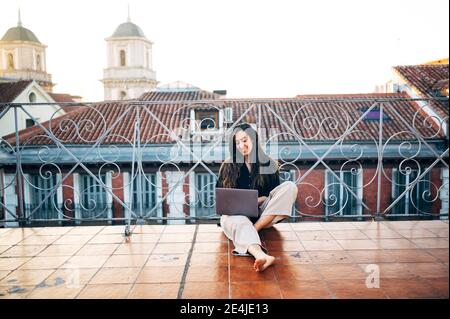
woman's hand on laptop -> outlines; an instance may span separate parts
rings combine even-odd
[[[260,206],[263,202],[264,204],[264,201],[268,198],[265,196],[260,196],[262,197],[258,197],[258,206]]]

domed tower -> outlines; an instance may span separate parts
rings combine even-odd
[[[46,50],[47,46],[41,43],[33,32],[22,25],[19,10],[19,17],[17,26],[9,29],[0,40],[0,77],[22,80],[34,80],[38,83],[48,92],[52,92],[54,84],[52,82],[51,75],[46,72]]]
[[[152,42],[146,38],[141,28],[132,22],[128,16],[127,22],[120,24],[115,31],[112,36],[105,39],[107,43],[107,67],[104,71],[103,81],[104,87],[104,96],[105,100],[120,100],[137,98],[157,85],[156,74],[152,67]]]

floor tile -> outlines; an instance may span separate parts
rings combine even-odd
[[[407,279],[393,278],[382,280],[380,284],[383,290],[389,298],[397,299],[424,298],[436,298],[440,297],[439,293],[430,283],[423,279],[419,278],[409,278]]]
[[[449,248],[449,239],[447,238],[422,238],[418,239],[411,239],[412,243],[416,245],[421,248]]]
[[[176,299],[178,294],[179,288],[179,283],[156,283],[154,284],[135,284],[129,293],[127,297],[129,299]]]
[[[193,249],[193,252],[198,253],[202,252],[205,253],[226,253],[228,250],[228,243],[221,242],[219,243],[202,243],[196,242]]]
[[[111,234],[107,235],[97,235],[90,240],[89,243],[90,244],[118,244],[122,243],[125,239],[124,235],[122,234]]]
[[[321,250],[321,251],[326,250],[334,251],[339,250],[343,250],[343,249],[338,243],[336,240],[302,240],[301,242],[306,250],[308,251],[312,251]]]
[[[183,266],[159,267],[155,267],[144,267],[140,273],[137,279],[136,283],[180,283],[184,270]]]
[[[323,279],[316,266],[312,265],[275,265],[274,268],[275,274],[278,281],[299,280],[319,280]]]
[[[438,259],[442,262],[449,262],[449,249],[441,248],[430,248],[432,249],[427,249],[424,251]]]
[[[338,264],[334,265],[330,264],[320,264],[316,266],[318,270],[324,278],[329,280],[344,279],[363,279],[367,277],[367,275],[361,268],[354,264]]]
[[[298,223],[292,223],[291,226],[294,231],[321,231],[325,230],[322,225],[321,223],[315,222],[300,222]]]
[[[126,298],[132,286],[131,284],[104,284],[100,285],[88,285],[84,287],[84,288],[77,297],[79,299],[122,299]]]
[[[141,268],[101,268],[94,276],[88,284],[123,284],[134,283],[138,275]]]
[[[333,297],[327,285],[324,281],[320,280],[286,280],[278,282],[281,292],[283,298],[288,299],[328,299]]]
[[[323,229],[328,230],[356,230],[357,228],[354,224],[353,222],[321,222]]]
[[[126,267],[124,268],[137,267],[143,267],[147,261],[149,257],[148,255],[112,255],[114,256],[110,256],[103,266],[103,268],[119,268]]]
[[[65,234],[69,235],[93,235],[98,234],[101,230],[105,228],[105,226],[76,226],[78,227],[73,227],[70,231]]]
[[[436,236],[440,237],[449,238],[449,228],[432,228],[427,230],[433,232]]]
[[[119,255],[123,255],[142,254],[150,254],[153,250],[155,248],[155,244],[153,243],[123,243],[118,246],[118,248],[114,251],[114,255],[118,254]]]
[[[184,253],[188,252],[191,248],[192,244],[190,243],[158,243],[155,247],[152,253],[157,254],[169,254]]]
[[[276,241],[280,241],[298,240],[297,236],[296,236],[295,232],[291,231],[280,231],[267,230],[260,232],[260,236],[265,240]]]
[[[194,233],[163,233],[159,239],[158,243],[190,243],[193,241]]]
[[[226,266],[213,267],[203,266],[190,266],[188,270],[186,278],[186,282],[229,282],[228,267]]]
[[[236,299],[281,299],[281,292],[279,287],[277,283],[275,282],[257,281],[259,282],[251,282],[231,283],[231,298]]]
[[[352,261],[350,256],[348,252],[343,250],[339,251],[340,250],[337,250],[333,251],[309,251],[308,253],[313,264],[332,264],[351,263]]]
[[[226,282],[186,282],[183,290],[182,299],[225,299],[229,298],[229,284]]]
[[[202,233],[197,233],[196,240],[196,242],[225,242],[228,240],[226,236],[222,233],[224,232],[204,232]]]
[[[441,278],[426,278],[425,281],[431,285],[435,293],[437,294],[438,298],[443,298],[448,299],[449,297],[449,282],[448,277],[445,277]]]
[[[186,264],[188,255],[186,254],[151,254],[146,262],[145,266],[183,266]]]
[[[313,263],[311,259],[310,254],[304,251],[298,251],[284,252],[276,251],[278,252],[273,252],[270,254],[276,258],[275,264],[278,265],[303,264],[308,264]],[[233,265],[233,263],[230,264]]]
[[[297,237],[301,240],[332,240],[333,238],[328,231],[324,230],[315,230],[309,231],[311,230],[306,230],[304,231],[296,231]]]
[[[412,249],[400,249],[396,250],[389,250],[390,253],[393,257],[395,262],[400,262],[404,263],[409,262],[437,262],[438,260],[437,258],[432,256],[432,254],[428,253],[424,250]]]
[[[399,238],[403,238],[403,236],[396,231],[391,229],[385,228],[387,229],[376,229],[378,230],[373,229],[365,230],[361,230],[365,235],[372,239],[382,239]]]
[[[21,266],[19,269],[24,269],[22,270],[31,269],[55,269],[59,267],[71,257],[69,256],[55,256],[53,257],[35,257]]]
[[[48,277],[45,281],[45,286],[54,286],[63,284],[67,286],[76,288],[83,285],[87,284],[92,278],[99,270],[99,268],[68,268],[64,269],[58,269]]]
[[[138,226],[133,226],[132,230],[133,234],[146,234],[144,233],[151,234],[159,234],[163,232],[166,227],[166,225],[136,225]]]
[[[25,286],[21,285],[22,286],[0,286],[0,299],[25,299],[31,292],[35,287],[34,285],[29,286]]]
[[[115,226],[111,226],[105,227],[96,234],[103,235],[107,235],[114,234],[123,235],[125,232],[125,226],[123,225],[119,225]]]
[[[47,269],[45,270],[16,270],[11,273],[0,281],[0,286],[6,286],[4,285],[14,286],[18,286],[37,285],[46,279],[50,274],[54,272],[54,270]]]
[[[67,245],[80,244],[84,244],[88,242],[92,237],[93,239],[93,235],[65,235],[61,237],[52,244],[57,245],[63,245],[61,244]]]
[[[190,263],[191,266],[227,266],[228,264],[228,254],[226,253],[198,253],[194,252],[191,256]],[[233,265],[233,257],[235,259],[239,258],[240,260],[245,259],[251,259],[249,258],[232,256],[230,259],[230,264]]]
[[[378,268],[380,278],[411,278],[416,276],[411,272],[411,268],[409,263],[378,263],[376,264],[358,264],[359,267],[368,275],[372,273],[373,266],[379,267]]]
[[[74,256],[69,259],[66,263],[61,266],[61,268],[100,268],[106,261],[109,257],[108,255],[100,255],[96,256]]]
[[[196,226],[198,225],[167,225],[169,226],[165,227],[163,233],[184,233],[195,232]]]
[[[361,231],[359,230],[348,229],[350,230],[329,230],[330,235],[335,239],[369,239],[369,237]]]
[[[0,255],[0,257],[30,257],[38,255],[40,252],[46,248],[46,246],[42,245],[37,246],[33,245],[23,245],[21,246],[14,246],[4,252]]]
[[[12,257],[10,258],[0,258],[0,271],[9,271],[14,270],[21,266],[25,263],[31,259],[31,257]]]
[[[373,250],[349,250],[347,251],[353,263],[375,263],[392,262],[399,261],[391,254],[397,250],[385,250],[375,249]]]
[[[419,248],[419,247],[407,239],[374,239],[374,242],[382,249],[414,249]]]
[[[42,227],[44,228],[40,228],[36,229],[35,234],[35,235],[40,236],[59,236],[63,235],[67,233],[73,229],[73,227]]]
[[[380,288],[368,288],[364,280],[358,279],[336,279],[334,280],[329,280],[327,281],[329,289],[330,289],[334,297],[340,299],[383,299],[387,298],[386,294],[382,288],[382,284],[380,282]]]
[[[297,241],[267,241],[266,243],[266,247],[270,255],[272,252],[291,251],[305,251],[305,249],[301,243]]]
[[[77,251],[76,255],[79,256],[86,256],[111,255],[119,246],[119,244],[87,244]]]
[[[447,279],[449,275],[449,271],[448,267],[444,266],[443,264],[437,263],[408,263],[409,270],[414,274],[423,278],[438,278],[447,277]]]
[[[161,233],[135,233],[130,236],[123,241],[123,243],[135,244],[142,243],[152,243],[154,244],[158,242],[161,236]]]
[[[19,243],[17,244],[20,245],[50,245],[60,237],[59,235],[53,236],[31,235],[33,236],[29,236]]]
[[[397,232],[401,235],[406,238],[433,238],[438,236],[434,233],[428,230],[418,228],[420,229],[398,229]]]
[[[69,287],[65,285],[59,285],[61,286],[43,287],[39,287],[34,289],[31,293],[27,295],[26,299],[74,299],[80,292],[84,287],[84,286],[73,287]]]
[[[377,243],[372,240],[361,240],[356,239],[352,240],[337,240],[337,241],[342,248],[346,250],[362,250],[377,249],[381,249],[381,248]]]
[[[38,254],[39,257],[62,256],[71,256],[78,252],[83,246],[81,245],[50,245],[45,249]]]

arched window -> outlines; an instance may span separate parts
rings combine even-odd
[[[12,53],[9,53],[7,56],[7,60],[8,64],[7,68],[9,69],[13,69],[15,68],[14,65],[14,57]]]
[[[41,61],[41,57],[39,53],[36,57],[36,67],[37,71],[41,71],[42,69]]]
[[[128,94],[124,91],[121,91],[120,94],[120,99],[122,100],[126,99],[127,95]]]
[[[29,97],[29,102],[32,103],[36,102],[36,94],[33,92],[31,92],[28,97]]]
[[[125,50],[120,50],[120,66],[126,66],[126,54]]]

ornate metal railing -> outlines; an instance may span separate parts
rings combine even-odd
[[[261,143],[266,152],[280,163],[281,179],[295,182],[300,190],[292,214],[292,220],[306,219],[423,217],[428,218],[448,218],[448,116],[443,118],[431,112],[433,103],[448,104],[448,99],[414,99],[386,97],[380,98],[264,100],[156,101],[119,101],[108,103],[44,103],[0,104],[0,125],[13,127],[0,141],[0,222],[6,226],[35,224],[101,222],[132,224],[154,221],[184,222],[218,219],[214,207],[214,189],[220,164],[228,155],[228,138],[234,127],[244,121],[252,123],[259,133]],[[195,113],[206,109],[216,115],[197,120]],[[21,131],[25,119],[30,119],[35,126]],[[52,113],[44,123],[39,115],[44,109]],[[80,108],[66,114],[64,110],[67,106]],[[229,119],[230,110],[234,111],[234,120]]]

